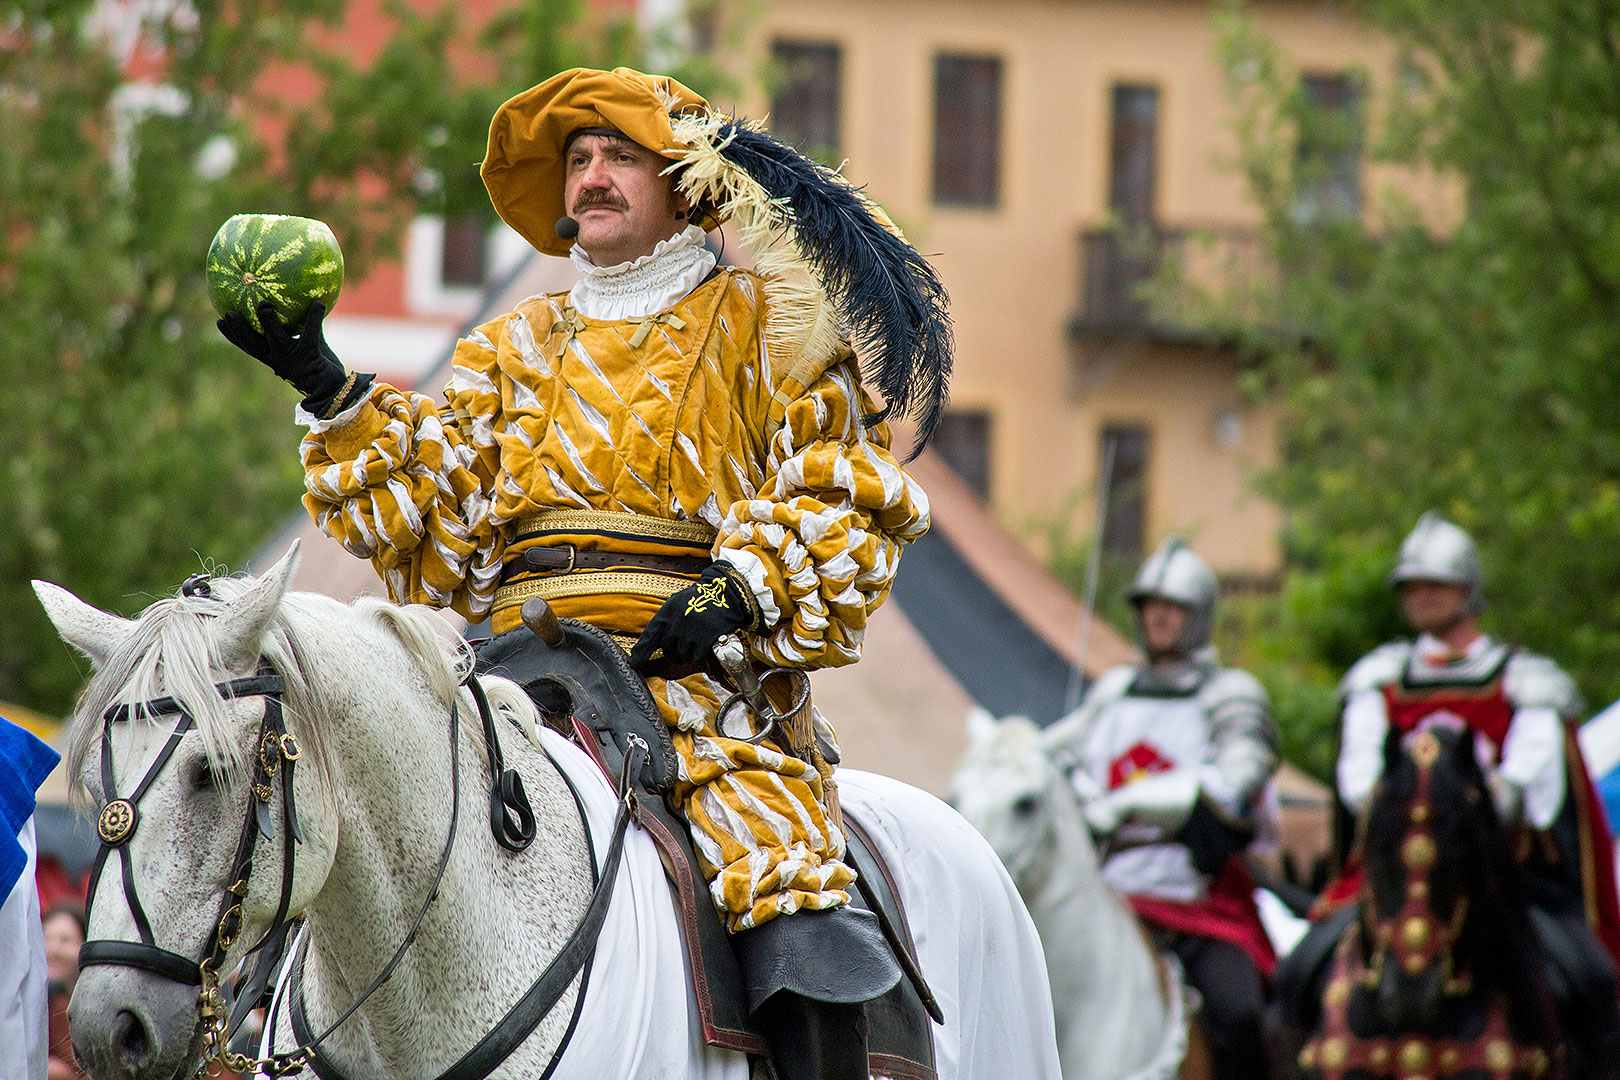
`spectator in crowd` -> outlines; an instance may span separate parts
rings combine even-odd
[[[67,1010],[79,969],[78,962],[79,951],[88,936],[83,908],[72,901],[63,901],[52,905],[42,916],[46,964],[49,980],[49,1055],[48,1080],[84,1080],[85,1075],[78,1065],[72,1046]]]

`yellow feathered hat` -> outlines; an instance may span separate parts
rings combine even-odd
[[[674,79],[622,67],[611,71],[571,69],[509,99],[494,115],[481,174],[494,206],[501,218],[540,252],[567,257],[573,242],[556,236],[555,223],[565,215],[563,154],[570,136],[587,128],[617,130],[640,145],[677,160],[685,148],[672,129],[672,115],[708,112],[708,101]]]
[[[556,236],[556,222],[566,214],[564,152],[570,137],[583,129],[611,129],[670,159],[676,188],[700,210],[702,227],[712,230],[728,220],[762,275],[772,313],[766,344],[773,357],[831,360],[846,335],[887,406],[871,420],[910,414],[917,422],[920,448],[943,410],[951,364],[952,338],[945,289],[934,271],[881,210],[837,172],[807,158],[752,123],[713,111],[703,97],[671,78],[619,67],[611,72],[574,68],[508,100],[495,114],[481,174],[499,216],[540,252],[566,257],[573,243]]]

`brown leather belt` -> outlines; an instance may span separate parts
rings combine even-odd
[[[576,570],[633,569],[686,576],[696,576],[713,563],[708,556],[680,556],[588,550],[578,550],[571,544],[532,547],[524,551],[508,568],[507,577],[520,573],[568,573]]]

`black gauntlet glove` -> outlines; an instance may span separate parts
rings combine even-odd
[[[725,563],[715,563],[704,570],[697,581],[671,596],[653,617],[635,645],[629,657],[630,665],[639,672],[654,662],[654,653],[661,649],[663,659],[677,665],[703,667],[712,657],[712,646],[724,635],[740,629],[763,630],[762,617],[756,598],[740,575]]]
[[[348,373],[325,341],[321,326],[326,310],[322,301],[311,302],[300,333],[294,337],[281,322],[271,301],[263,301],[255,309],[264,333],[254,330],[248,319],[237,311],[229,313],[215,324],[224,337],[239,349],[270,367],[272,371],[304,395],[303,408],[318,418],[329,419],[356,402],[366,391],[374,375]]]

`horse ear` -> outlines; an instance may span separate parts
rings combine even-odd
[[[1472,728],[1464,728],[1459,731],[1450,749],[1453,765],[1460,776],[1477,776],[1484,778],[1479,758],[1479,748]]]
[[[100,668],[134,628],[135,622],[98,609],[62,587],[40,580],[34,580],[32,584],[37,596],[60,636],[69,644],[89,658],[93,666]]]
[[[966,719],[968,740],[970,746],[982,745],[993,737],[999,725],[993,714],[980,706],[974,706],[969,712]]]
[[[1387,777],[1394,774],[1400,763],[1403,755],[1402,741],[1403,735],[1395,726],[1390,725],[1386,732],[1383,750],[1383,775]]]
[[[256,662],[261,653],[263,638],[287,590],[298,562],[299,542],[295,540],[284,556],[241,595],[227,603],[213,630],[220,660],[225,667],[235,670],[247,667]]]

